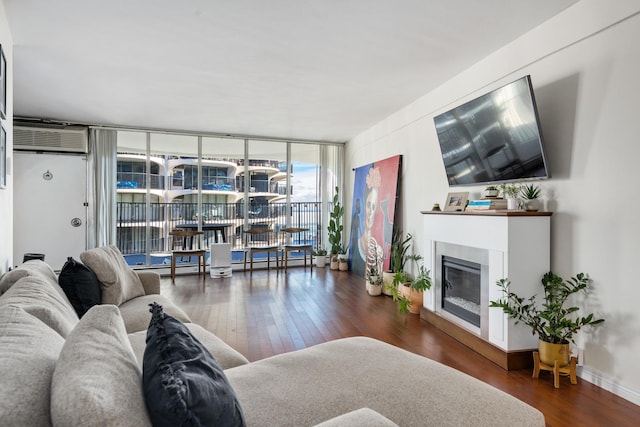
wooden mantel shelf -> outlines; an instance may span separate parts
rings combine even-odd
[[[438,215],[456,215],[479,216],[547,216],[551,216],[554,212],[546,212],[538,211],[534,212],[524,211],[513,211],[501,210],[499,211],[454,211],[420,211],[421,214]]]

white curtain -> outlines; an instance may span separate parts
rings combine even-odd
[[[336,186],[340,188],[340,203],[344,206],[345,197],[344,190],[344,146],[340,145],[320,145],[320,154],[321,174],[320,174],[322,210],[322,224],[324,225],[322,229],[322,243],[326,246],[328,242],[328,235],[327,226],[329,223],[329,213]]]
[[[89,189],[90,196],[88,200],[93,201],[93,206],[89,206],[89,247],[97,247],[107,245],[116,244],[116,221],[117,213],[116,204],[117,182],[117,132],[113,130],[108,130],[96,128],[90,128],[90,135],[91,153],[89,157],[90,182]]]

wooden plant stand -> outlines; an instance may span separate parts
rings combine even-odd
[[[540,361],[539,354],[536,350],[533,354],[534,363],[533,378],[538,380],[540,370],[543,370],[553,372],[554,378],[554,387],[559,389],[559,379],[560,375],[569,376],[571,384],[577,384],[576,372],[577,358],[572,356],[568,365],[562,367],[558,366],[560,361],[556,360],[553,366],[545,364]]]

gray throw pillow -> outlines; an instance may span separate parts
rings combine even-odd
[[[50,390],[51,380],[58,356],[64,344],[64,339],[57,333],[38,319],[27,313],[22,308],[11,305],[0,306],[0,424],[4,426],[50,426]]]
[[[138,276],[126,263],[119,249],[115,246],[111,245],[93,249],[80,253],[80,260],[96,274],[101,284],[102,292],[102,304],[110,304],[119,305],[138,296],[145,295],[144,288]]]
[[[152,318],[147,333],[147,341],[143,361],[143,385],[145,400],[151,421],[155,427],[183,425],[201,426],[246,426],[244,416],[237,397],[226,376],[215,359],[203,345],[194,337],[185,325],[163,312],[162,306],[155,303],[151,305]]]
[[[54,425],[66,426],[99,427],[110,426],[126,427],[149,426],[150,422],[146,412],[142,389],[141,373],[130,345],[117,307],[113,305],[96,305],[89,310],[66,339],[55,368],[51,384],[51,417]]]

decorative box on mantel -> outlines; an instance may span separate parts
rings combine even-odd
[[[520,295],[533,295],[541,292],[540,278],[550,270],[550,222],[551,212],[522,212],[518,211],[482,212],[442,212],[424,211],[425,267],[430,269],[434,285],[424,293],[424,306],[421,311],[421,318],[437,327],[507,370],[529,368],[532,364],[532,351],[537,348],[537,338],[527,326],[516,324],[498,308],[488,308],[489,301],[500,299],[503,295],[495,283],[502,278],[509,278],[513,291]]]

